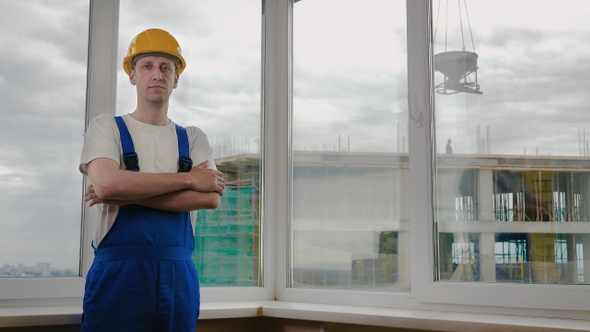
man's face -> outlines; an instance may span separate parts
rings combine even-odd
[[[131,83],[137,87],[138,97],[152,103],[160,103],[168,101],[173,89],[177,87],[179,76],[176,71],[174,62],[168,58],[161,56],[146,56],[137,60],[129,75]]]

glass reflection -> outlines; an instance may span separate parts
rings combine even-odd
[[[590,57],[590,51],[583,42],[590,31],[590,23],[585,19],[590,12],[590,6],[584,1],[567,1],[555,7],[555,1],[475,1],[455,2],[440,0],[433,3],[435,82],[437,162],[437,182],[438,280],[577,284],[590,282],[590,235],[588,202],[590,178],[585,116],[590,100],[586,97],[590,82],[586,75],[577,75]],[[530,14],[531,5],[536,8],[534,16]],[[494,18],[503,17],[501,24]]]

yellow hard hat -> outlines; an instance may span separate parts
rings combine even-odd
[[[164,30],[160,29],[147,29],[136,36],[130,43],[127,54],[123,61],[123,67],[128,76],[133,66],[133,62],[135,57],[142,54],[155,53],[159,53],[171,56],[178,60],[177,63],[177,73],[180,75],[186,66],[186,62],[182,55],[182,51],[176,39],[171,34]]]

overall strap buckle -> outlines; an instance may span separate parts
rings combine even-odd
[[[138,157],[135,151],[133,141],[124,120],[121,116],[116,116],[115,118],[117,125],[119,129],[122,147],[123,153],[123,160],[125,165],[125,169],[129,171],[139,171],[139,166]]]
[[[189,172],[192,168],[193,163],[190,157],[190,153],[188,137],[185,128],[176,124],[176,131],[178,139],[179,158],[178,167],[178,172]]]

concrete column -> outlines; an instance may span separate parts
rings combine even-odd
[[[582,234],[584,235],[579,235],[583,248],[582,252],[583,256],[583,280],[581,280],[582,283],[586,283],[590,282],[590,235],[588,234]]]
[[[479,170],[477,177],[477,201],[476,203],[478,220],[483,223],[494,222],[493,199],[494,185],[493,176],[493,172],[490,170]],[[496,282],[495,249],[495,233],[480,233],[479,242],[480,281]]]
[[[480,251],[479,255],[480,267],[480,281],[491,282],[496,282],[495,250],[495,233],[481,233],[479,243],[480,241]]]
[[[479,170],[477,177],[477,200],[476,204],[477,208],[477,220],[484,222],[489,222],[494,221],[493,200],[494,187],[493,174],[493,170]]]
[[[409,170],[407,169],[400,168],[398,172],[398,200],[399,204],[398,215],[400,222],[398,238],[397,273],[397,284],[406,289],[410,289],[411,279],[411,239],[409,219],[409,207],[410,205],[408,192],[409,188]]]
[[[584,174],[580,179],[581,186],[582,206],[581,205],[582,222],[590,222],[590,175]],[[584,283],[590,283],[590,234],[580,234],[579,237],[581,241],[583,248],[582,252],[583,256],[583,261],[584,277],[582,281]]]

